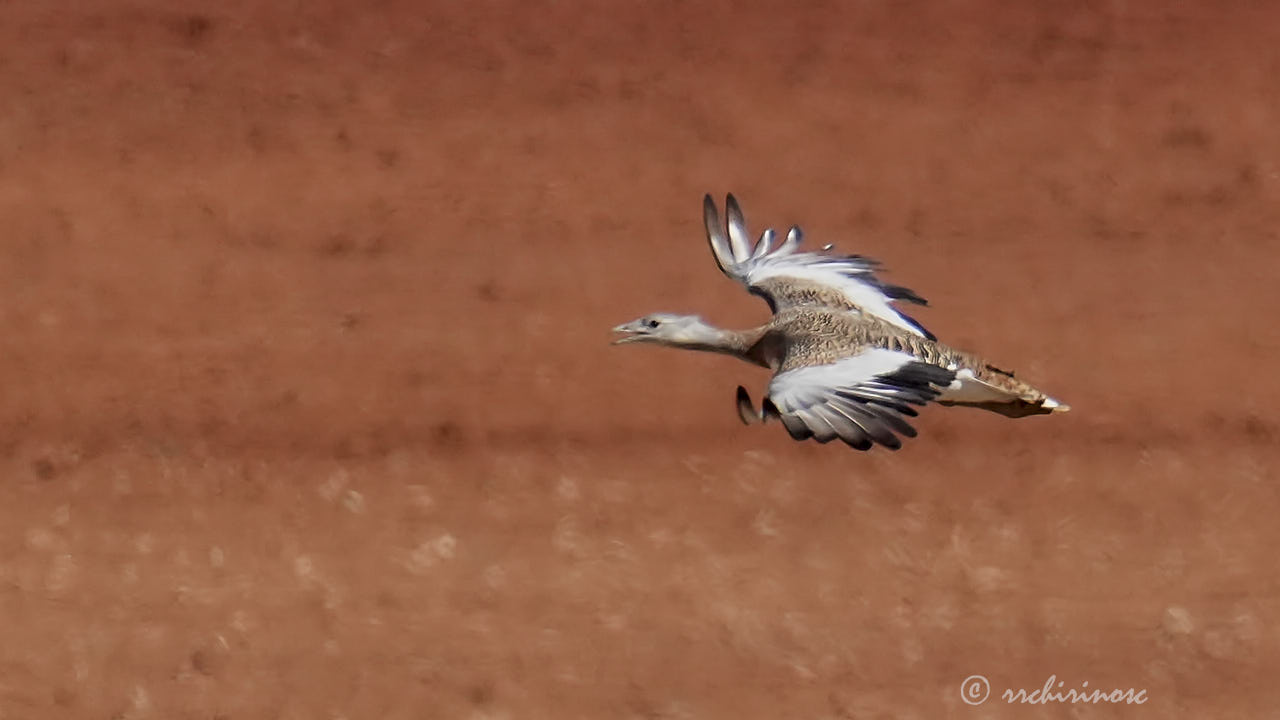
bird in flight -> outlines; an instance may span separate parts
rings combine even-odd
[[[980,408],[1014,418],[1068,411],[1069,407],[978,357],[943,345],[921,324],[895,307],[897,301],[926,305],[926,301],[910,289],[881,282],[875,274],[879,263],[864,256],[832,254],[830,244],[817,251],[801,250],[802,231],[794,226],[780,243],[770,228],[751,244],[743,213],[732,193],[726,199],[727,228],[722,224],[715,201],[707,194],[703,204],[706,235],[720,271],[766,301],[774,315],[767,324],[748,330],[719,329],[692,315],[653,313],[613,328],[622,335],[613,344],[644,343],[727,354],[775,371],[758,411],[745,388],[737,387],[736,404],[739,416],[748,425],[779,419],[793,439],[826,443],[837,439],[863,452],[876,445],[899,450],[902,436],[916,437],[916,430],[905,420],[927,403]]]

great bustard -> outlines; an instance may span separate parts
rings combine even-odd
[[[613,331],[625,334],[615,344],[641,342],[728,354],[775,371],[758,413],[744,387],[737,387],[737,412],[746,425],[778,418],[795,440],[813,438],[822,444],[838,438],[857,450],[868,450],[876,443],[895,450],[902,446],[898,435],[914,437],[917,432],[902,417],[918,415],[912,405],[938,404],[977,407],[1014,418],[1069,410],[1067,406],[976,356],[944,346],[927,329],[892,305],[897,299],[923,305],[927,302],[909,289],[883,283],[875,277],[876,261],[865,257],[832,255],[828,244],[819,252],[800,252],[801,230],[793,226],[784,241],[775,244],[775,231],[767,228],[752,247],[743,214],[732,194],[726,199],[727,235],[710,194],[704,198],[704,217],[709,243],[720,270],[768,303],[774,316],[766,325],[747,330],[716,329],[698,317],[656,313],[616,327]]]

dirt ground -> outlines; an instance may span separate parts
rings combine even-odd
[[[0,374],[0,718],[822,718],[1261,717],[1280,708],[1279,327],[1280,287],[1280,10],[1264,3],[580,3],[576,2],[188,3],[7,3],[0,10]],[[735,384],[760,392],[768,374],[727,358],[608,344],[610,326],[654,310],[693,312],[730,327],[762,323],[768,308],[717,273],[701,231],[701,195],[736,192],[755,228],[802,223],[811,241],[883,259],[892,278],[933,301],[917,317],[951,344],[977,350],[1074,406],[1067,416],[1020,420],[934,407],[898,454],[792,442],[779,427],[743,428],[731,408]],[[1052,675],[1066,688],[1145,689],[1145,706],[1009,705],[1002,691],[1041,688]],[[961,699],[962,680],[987,676],[992,696],[976,707]]]

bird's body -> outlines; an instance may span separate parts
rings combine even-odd
[[[731,194],[727,200],[728,235],[721,226],[715,206],[708,195],[703,204],[708,236],[717,263],[724,273],[767,301],[774,314],[766,325],[739,331],[714,328],[695,317],[660,314],[647,316],[614,329],[629,334],[617,342],[649,341],[676,347],[729,354],[776,372],[758,413],[744,388],[738,387],[737,405],[740,418],[748,424],[779,418],[795,439],[815,438],[823,443],[837,438],[862,451],[878,444],[895,449],[901,445],[898,435],[915,436],[915,431],[903,418],[917,415],[913,407],[930,403],[976,407],[1013,417],[1065,411],[1069,408],[979,357],[944,345],[912,318],[892,307],[900,299],[922,305],[926,302],[907,288],[883,284],[873,275],[878,263],[860,256],[840,256],[798,251],[801,231],[794,227],[783,242],[775,246],[773,230],[766,230],[753,249],[748,241],[741,211]]]

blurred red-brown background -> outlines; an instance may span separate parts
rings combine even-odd
[[[997,694],[1046,682],[1148,690],[1145,707],[1089,708],[1089,717],[1258,717],[1280,705],[1276,369],[1280,190],[1280,11],[1263,3],[1052,2],[738,3],[170,3],[10,3],[0,10],[0,369],[6,381],[0,419],[0,718],[661,718],[1067,717],[1067,706],[1009,707]],[[920,419],[921,436],[897,454],[793,443],[779,427],[742,428],[731,409],[734,385],[762,388],[766,373],[726,358],[608,345],[610,326],[653,310],[697,312],[722,325],[755,325],[768,310],[716,272],[701,231],[701,196],[737,193],[755,228],[802,223],[812,241],[882,258],[897,281],[934,301],[916,316],[949,343],[979,351],[1074,405],[1068,416],[1021,420],[937,407]],[[961,680],[989,676],[994,696],[979,708],[961,702]]]

